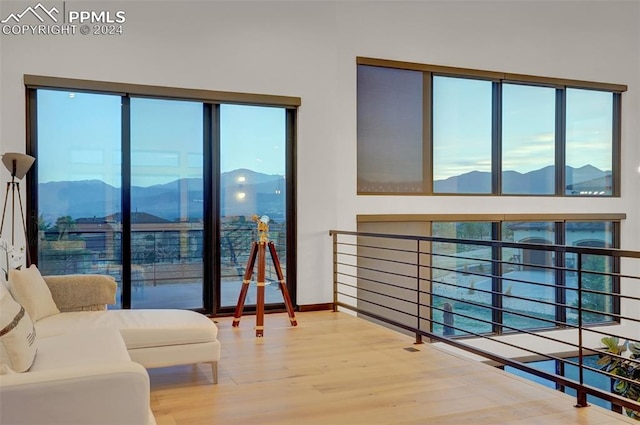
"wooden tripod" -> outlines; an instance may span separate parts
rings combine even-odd
[[[259,242],[253,242],[246,269],[243,278],[243,283],[236,308],[232,325],[234,327],[238,327],[240,322],[246,297],[253,272],[256,256],[258,260],[257,291],[256,314],[256,337],[263,337],[264,327],[264,309],[265,287],[266,283],[265,278],[266,246],[268,246],[269,250],[276,272],[280,287],[288,314],[292,326],[297,326],[297,322],[290,297],[286,285],[277,255],[274,243],[270,240],[267,244],[265,233],[263,233]]]

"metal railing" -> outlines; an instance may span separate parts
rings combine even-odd
[[[414,336],[419,344],[426,338],[484,358],[498,365],[509,366],[555,383],[557,387],[575,389],[578,407],[587,406],[587,394],[611,403],[615,410],[640,411],[640,403],[624,396],[623,388],[640,389],[638,378],[621,375],[621,371],[585,362],[586,356],[598,356],[602,363],[617,361],[640,371],[640,364],[626,353],[614,354],[603,345],[603,338],[614,338],[631,343],[640,340],[640,252],[613,249],[384,234],[332,230],[333,243],[334,311],[345,309]],[[535,368],[526,362],[552,359],[564,366],[578,368],[577,379]],[[585,372],[605,376],[610,388],[597,388],[585,380]]]
[[[150,284],[154,286],[169,283],[191,283],[203,280],[203,266],[204,233],[201,224],[168,223],[161,229],[133,229],[131,238],[132,284]],[[104,229],[74,229],[66,231],[63,238],[55,231],[40,231],[38,245],[38,265],[43,274],[59,275],[66,274],[104,273],[114,276],[118,282],[121,281],[122,265],[122,234],[119,226],[104,225]],[[222,280],[242,280],[252,242],[258,239],[256,227],[253,223],[238,224],[234,223],[222,223],[220,232],[219,251],[221,262],[220,276]],[[271,224],[270,234],[280,251],[280,261],[286,265],[285,236],[285,224]],[[271,264],[266,265],[266,276],[268,280],[277,281],[276,271]]]

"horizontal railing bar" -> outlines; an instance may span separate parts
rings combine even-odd
[[[456,317],[462,317],[476,321],[493,325],[500,325],[505,328],[515,331],[529,334],[552,341],[562,343],[566,343],[565,341],[546,336],[543,336],[530,331],[508,325],[495,322],[457,312]],[[565,324],[554,319],[550,319],[542,318],[515,311],[503,309],[497,309],[493,307],[471,301],[455,299],[457,301],[472,305],[489,310],[498,310],[522,317],[555,324]],[[415,300],[409,300],[376,291],[366,288],[362,288],[342,282],[338,282],[338,284],[349,288],[357,289],[361,291],[378,295],[388,298],[393,299],[407,303],[415,303]],[[427,320],[436,323],[441,323],[431,319],[429,319],[409,313],[405,314],[416,319]],[[444,308],[417,303],[421,307],[430,308],[444,312]],[[440,297],[444,299],[453,299],[453,298],[427,292],[420,291],[421,294],[428,294]],[[471,332],[463,328],[457,328],[466,334]],[[566,324],[570,328],[578,328],[577,325]],[[365,278],[359,278],[376,283],[381,283]],[[401,287],[399,288],[409,291],[413,290]],[[549,328],[540,328],[543,329],[551,329]]]
[[[415,241],[434,242],[439,242],[459,244],[488,246],[495,247],[505,247],[546,251],[553,252],[598,255],[614,257],[621,257],[640,258],[640,252],[610,248],[583,247],[560,245],[522,243],[499,241],[491,241],[467,239],[458,239],[428,236],[404,235],[377,233],[330,230],[329,235],[345,235],[367,237],[373,237],[389,239],[402,239]]]
[[[504,340],[498,339],[489,335],[466,331],[462,329],[451,326],[455,329],[459,329],[463,332],[476,336],[482,339],[488,340],[523,351],[542,357],[546,357],[554,359],[559,359],[559,357],[556,357],[551,354],[547,354],[536,351],[532,349],[523,347],[509,342]],[[559,342],[567,346],[579,348],[578,345],[569,343],[564,341],[558,340],[548,337],[542,338],[551,340],[555,342]],[[523,332],[532,335],[539,336],[531,332]],[[436,323],[445,326],[442,322],[433,321]]]
[[[509,277],[502,275],[496,275],[484,273],[479,273],[471,271],[465,271],[437,266],[419,265],[420,268],[425,268],[433,270],[446,271],[452,272],[458,274],[489,278],[496,278],[518,283],[556,288],[558,284],[550,284],[539,282]],[[346,255],[358,258],[362,258],[380,261],[389,263],[415,266],[415,263],[413,263],[376,257],[364,256],[355,254],[337,253],[341,255]],[[558,270],[562,271],[577,272],[576,269],[563,267],[541,266],[535,266],[535,268],[557,271]],[[620,275],[612,273],[598,273],[591,271],[587,272],[583,270],[583,274],[591,274],[612,277],[619,277]],[[611,294],[606,292],[583,288],[582,291],[597,294],[612,296]],[[568,286],[563,286],[568,290],[578,291],[578,287]],[[341,263],[342,264],[357,267],[363,267],[351,264]],[[640,297],[629,297],[632,299],[640,300]],[[492,259],[491,262],[502,263]],[[383,270],[372,269],[381,272]],[[485,262],[490,260],[481,260]]]
[[[514,310],[503,308],[499,308],[480,303],[470,300],[457,298],[430,291],[420,290],[421,294],[436,296],[445,299],[454,300],[461,303],[477,306],[477,307],[490,309],[539,321],[543,321],[572,328],[576,328],[579,326],[553,319],[542,318]],[[575,311],[578,308],[569,304],[557,303],[549,301],[533,299],[519,296],[509,295],[496,291],[473,288],[476,291],[491,295],[496,294],[506,297],[524,301],[547,305],[553,307],[564,307]],[[387,282],[341,272],[337,274],[360,280],[388,286],[407,291],[415,291],[415,288],[409,288]],[[614,313],[609,313],[583,308],[582,311],[610,317],[623,317]],[[454,287],[462,289],[469,289],[467,287],[439,281],[432,281],[435,283]],[[392,297],[405,302],[411,303],[416,301]],[[425,305],[421,304],[421,306],[429,308],[438,308]],[[519,332],[520,328],[510,328]],[[640,321],[640,319],[629,319],[636,321]],[[399,275],[403,277],[409,277],[405,275]],[[367,288],[360,288],[359,289],[364,290]],[[356,286],[349,285],[351,288]],[[426,280],[421,277],[420,280]],[[543,329],[551,329],[549,328],[540,328]],[[378,294],[384,295],[382,292]]]
[[[337,245],[343,245],[348,246],[365,248],[374,249],[385,251],[401,252],[408,253],[414,253],[417,251],[414,249],[406,249],[390,247],[386,247],[370,245],[353,243],[338,242]]]
[[[587,269],[583,269],[579,270],[573,267],[548,265],[542,266],[538,264],[521,262],[500,261],[492,259],[486,259],[474,257],[468,257],[431,253],[427,251],[403,250],[381,247],[380,249],[384,249],[389,251],[409,253],[414,254],[417,252],[422,255],[431,255],[435,257],[451,258],[461,260],[470,260],[493,264],[494,263],[511,265],[553,271],[560,271],[572,273],[582,272],[584,274],[617,278],[624,278],[640,280],[640,277],[621,274],[613,272],[606,272]],[[416,265],[414,263],[377,257],[365,256],[351,253],[341,252],[337,252],[337,254],[359,258],[364,258],[398,264]],[[491,275],[456,269],[449,268],[438,266],[432,266],[420,264],[419,267],[424,268],[428,268],[457,273],[463,273],[467,275],[493,277]],[[534,284],[538,282],[531,282],[523,281],[524,282]]]
[[[358,270],[364,270],[372,272],[379,273],[384,275],[388,275],[398,277],[411,279],[415,279],[415,275],[409,275],[383,270],[376,269],[368,267],[360,266],[357,267]]]
[[[542,336],[536,333],[535,330],[526,330],[518,328],[505,324],[503,324],[489,320],[478,318],[479,317],[470,316],[460,313],[456,313],[456,316],[464,317],[472,320],[494,325],[498,325],[522,333],[524,333],[552,341],[576,347],[579,345],[570,344],[565,341],[556,339],[548,336]],[[491,335],[487,333],[476,334],[464,328],[453,328],[458,329],[466,333],[470,333],[481,337],[481,338],[493,340]],[[530,318],[540,321],[553,322],[555,321],[548,319],[542,319],[535,317],[528,316],[521,314],[517,315]],[[420,317],[415,317],[422,320],[426,320],[435,323],[445,325],[445,324],[432,319],[423,318],[421,315]],[[434,306],[430,308],[441,311],[444,311],[444,309]],[[425,305],[420,304],[421,307],[429,307]],[[529,351],[521,347],[518,347],[526,351]],[[547,329],[546,327],[541,329]]]
[[[353,288],[358,289],[358,291],[366,292],[367,293],[379,295],[383,297],[411,304],[415,304],[415,301],[411,300],[407,300],[402,298],[397,297],[387,294],[379,292],[366,288],[360,288],[356,286],[343,283],[341,285],[348,288]],[[410,313],[406,313],[410,316],[413,317],[418,317]],[[365,299],[359,298],[361,300],[366,301]]]
[[[547,319],[529,315],[525,313],[488,306],[470,302],[462,301],[461,302],[492,310],[504,312],[526,318],[565,326],[565,322],[560,322],[554,319]],[[538,336],[538,334],[519,328],[513,327],[503,323],[488,321],[471,316],[466,316],[461,313],[456,312],[455,315],[458,316],[467,317],[477,321],[482,321],[514,330],[518,332],[527,333]],[[418,304],[422,307],[440,310],[440,311],[444,311],[444,309],[438,307],[421,304]],[[553,329],[547,327],[535,329],[534,331]],[[446,299],[451,299],[453,298],[437,295],[440,297]],[[549,337],[541,337],[546,338],[556,341]],[[559,340],[556,342],[564,342]],[[566,327],[572,327],[571,325]]]
[[[388,306],[371,301],[361,300],[358,301],[362,302],[379,307],[384,309],[393,311],[402,314],[411,318],[414,317],[410,314],[405,312]],[[358,298],[355,296],[338,292],[339,295],[345,296],[351,298]]]
[[[415,293],[416,289],[414,288],[409,288],[381,281],[369,278],[361,277],[360,277],[342,272],[337,272],[338,275],[350,277],[360,280],[368,281],[369,282],[387,285],[387,286],[403,290],[412,291],[410,292]],[[347,285],[349,285],[345,283],[341,284]],[[366,289],[364,288],[359,288],[362,289]],[[416,302],[414,301],[409,301],[412,302]]]
[[[461,289],[472,289],[476,291],[491,295],[500,295],[505,297],[546,304],[552,306],[563,306],[570,307],[566,304],[552,302],[529,298],[513,295],[508,295],[503,292],[500,292],[487,289],[475,288],[471,288],[468,286],[464,286],[450,283],[438,280],[439,281],[433,280],[430,282],[440,285],[444,285],[453,287]],[[444,297],[444,295],[438,294],[434,292],[432,294]],[[446,297],[452,299],[456,299],[458,298]],[[555,288],[555,286],[552,287]]]

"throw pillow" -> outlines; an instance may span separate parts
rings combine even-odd
[[[32,264],[29,268],[22,270],[17,270],[13,269],[9,271],[9,287],[14,299],[25,308],[34,322],[49,316],[60,313],[53,299],[51,292],[36,266]]]
[[[0,363],[4,374],[10,370],[17,372],[25,372],[31,367],[34,361],[37,349],[36,338],[36,332],[32,321],[29,315],[22,306],[15,301],[9,294],[5,294],[0,300]]]

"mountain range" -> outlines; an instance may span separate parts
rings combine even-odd
[[[86,180],[82,181],[70,181],[48,182],[39,184],[39,204],[45,207],[38,209],[48,223],[54,223],[57,218],[63,216],[70,216],[74,219],[83,218],[100,218],[119,213],[121,209],[121,189],[99,180]],[[221,211],[226,215],[270,214],[271,217],[284,216],[284,176],[264,174],[245,169],[239,169],[221,174]],[[198,220],[203,217],[203,178],[185,178],[162,184],[145,187],[131,186],[131,212],[145,213],[174,222],[179,219]]]
[[[59,216],[70,216],[74,218],[102,218],[120,212],[121,190],[100,180],[43,182],[39,186],[39,194],[40,212],[49,223],[54,223]],[[245,169],[240,169],[220,174],[221,210],[225,216],[260,214],[267,214],[273,218],[284,217],[285,205],[284,201],[285,185],[284,176],[264,174]],[[144,213],[174,222],[179,219],[198,220],[203,217],[203,180],[199,178],[187,178],[147,187],[131,186],[132,212]],[[550,166],[526,173],[503,171],[503,194],[552,194],[554,189],[555,167]],[[472,171],[461,175],[433,182],[435,193],[455,193],[462,189],[467,193],[488,193],[491,182],[491,174],[487,172]],[[591,184],[600,188],[611,173],[589,165],[578,168],[566,167],[567,187]]]
[[[549,166],[525,173],[520,173],[516,171],[506,171],[502,173],[503,194],[530,194],[534,195],[553,194],[555,190],[555,166]],[[491,188],[491,173],[487,172],[472,171],[461,175],[434,181],[434,193],[456,193],[462,190],[466,193],[489,193]],[[602,187],[605,183],[607,177],[611,175],[611,171],[603,171],[591,165],[586,165],[580,168],[566,167],[566,188],[570,190],[587,182],[591,182],[595,188]]]

